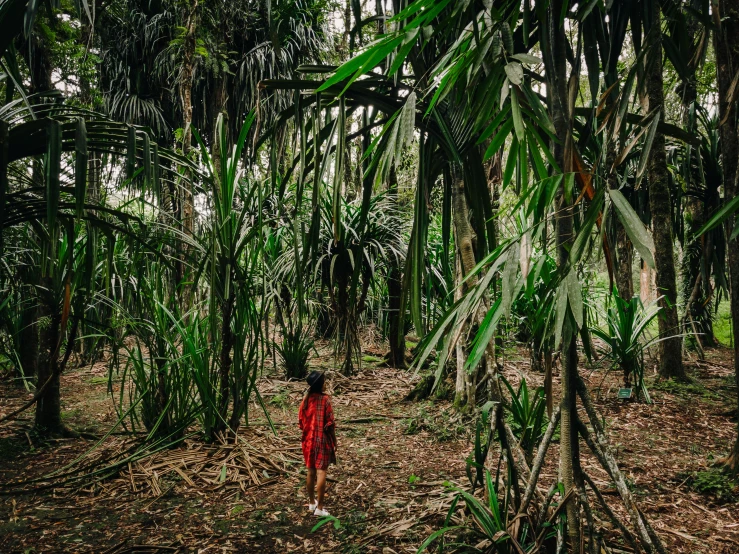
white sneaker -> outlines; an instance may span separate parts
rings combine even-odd
[[[313,502],[315,503],[309,503],[308,506],[308,511],[313,512],[316,510],[317,506],[317,502]]]
[[[316,508],[314,512],[314,515],[318,517],[326,517],[331,515],[327,510]]]

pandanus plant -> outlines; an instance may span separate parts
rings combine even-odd
[[[215,378],[202,382],[211,385],[217,381],[217,390],[200,390],[203,409],[212,425],[208,425],[207,438],[211,439],[228,428],[233,432],[237,430],[242,416],[247,415],[248,401],[253,392],[261,403],[256,386],[256,377],[263,359],[264,337],[260,322],[264,320],[266,304],[256,300],[263,295],[265,286],[260,256],[263,232],[262,195],[262,183],[248,178],[243,158],[250,130],[255,118],[255,112],[250,112],[233,147],[229,148],[223,117],[219,117],[216,147],[212,158],[198,134],[194,133],[200,146],[203,164],[206,168],[205,188],[209,198],[204,232],[198,246],[203,255],[194,287],[206,283],[211,348],[219,354],[210,361]]]
[[[660,342],[658,338],[646,338],[647,328],[659,313],[660,309],[656,301],[645,307],[637,296],[629,300],[622,299],[615,288],[613,294],[613,302],[606,314],[607,329],[592,328],[592,333],[605,342],[607,347],[606,356],[612,362],[612,367],[620,369],[623,373],[625,387],[635,386],[638,392],[647,403],[651,402],[644,380],[644,351],[655,343]]]
[[[379,268],[392,256],[404,260],[405,252],[402,236],[402,227],[398,218],[397,209],[385,199],[383,194],[372,198],[366,211],[360,205],[341,201],[342,216],[336,230],[332,229],[333,210],[334,206],[330,198],[324,198],[321,214],[322,218],[319,256],[317,262],[323,286],[328,292],[332,312],[337,328],[338,348],[343,354],[342,371],[346,374],[352,373],[355,359],[360,355],[360,346],[357,334],[357,324],[366,307],[367,296],[378,274]]]
[[[102,234],[109,236],[109,248],[115,236],[137,237],[136,227],[144,223],[124,209],[108,207],[88,194],[88,157],[90,152],[100,153],[112,165],[125,158],[125,187],[140,188],[154,194],[159,184],[160,159],[170,161],[173,168],[186,163],[197,174],[197,168],[151,143],[146,131],[106,120],[100,116],[60,105],[36,105],[32,109],[17,102],[0,107],[0,118],[7,117],[11,124],[0,119],[0,231],[21,229],[34,238],[28,245],[36,254],[28,268],[28,285],[36,291],[33,297],[38,298],[37,321],[44,321],[39,334],[39,358],[36,393],[31,403],[37,402],[36,425],[53,433],[66,431],[61,420],[59,379],[75,345],[76,335],[96,282],[97,235]],[[15,162],[36,157],[34,179],[30,180],[15,167]],[[142,248],[156,250],[144,240],[139,240]]]

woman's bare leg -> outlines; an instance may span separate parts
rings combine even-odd
[[[310,503],[311,504],[315,504],[315,496],[316,474],[316,469],[312,468],[309,468],[308,471],[306,483],[306,487]]]
[[[323,509],[324,498],[325,494],[326,482],[326,470],[317,469],[315,471],[317,475],[317,483],[316,481],[318,509]]]

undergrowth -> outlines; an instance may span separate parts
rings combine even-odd
[[[714,498],[720,504],[739,501],[739,482],[726,473],[721,467],[714,467],[703,471],[696,471],[686,474],[687,482],[691,489],[697,492]]]
[[[685,399],[689,399],[698,396],[706,400],[720,400],[721,396],[714,391],[710,390],[697,380],[690,378],[687,382],[683,382],[670,379],[659,381],[654,383],[651,388],[672,394]]]
[[[457,439],[468,434],[468,429],[461,420],[451,416],[449,411],[444,410],[435,415],[428,412],[424,407],[420,407],[418,416],[408,419],[406,428],[403,433],[406,435],[413,435],[426,430],[433,438],[437,442],[445,442]]]

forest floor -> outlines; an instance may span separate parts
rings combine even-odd
[[[149,461],[137,462],[98,483],[10,493],[14,483],[43,476],[70,463],[96,443],[90,438],[44,441],[33,435],[31,411],[0,430],[0,552],[262,552],[377,552],[382,554],[415,552],[421,542],[443,522],[453,496],[445,486],[445,480],[467,487],[465,459],[471,451],[471,423],[460,418],[446,398],[412,402],[404,400],[416,381],[411,373],[382,367],[382,347],[365,344],[362,371],[350,379],[329,372],[329,386],[337,420],[338,464],[330,469],[326,508],[340,520],[337,529],[330,523],[313,532],[317,519],[307,511],[296,411],[306,387],[268,372],[258,384],[279,437],[274,438],[259,407],[251,406],[252,426],[240,433],[252,450],[242,450],[247,469],[234,463],[240,453],[227,445],[206,448],[194,439]],[[693,382],[685,385],[650,380],[653,404],[625,403],[614,398],[618,375],[583,369],[604,418],[616,455],[638,502],[671,553],[739,553],[739,490],[711,468],[711,462],[728,452],[737,428],[730,415],[736,400],[729,349],[709,349],[706,360],[688,363]],[[116,420],[103,363],[69,372],[63,376],[62,393],[65,423],[72,428],[102,435]],[[509,347],[502,360],[506,377],[514,383],[524,376],[530,384],[541,385],[542,375],[530,374],[528,358],[521,349]],[[620,516],[625,514],[610,480],[583,448],[583,465]],[[30,395],[3,382],[0,386],[0,416],[17,407]],[[556,442],[540,480],[546,489],[556,475],[557,447]],[[100,448],[101,452],[119,452],[130,438],[111,435]],[[324,345],[312,365],[333,369],[329,347]],[[284,471],[275,472],[268,457],[277,458]]]

